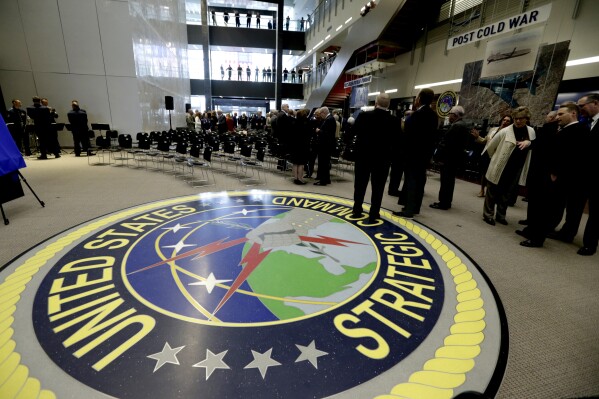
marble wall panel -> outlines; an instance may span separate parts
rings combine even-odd
[[[82,74],[105,75],[102,46],[98,25],[98,17],[96,11],[96,4],[95,0],[58,0],[67,56],[68,56],[68,65],[70,73]]]
[[[31,61],[32,70],[42,72],[48,72],[69,73],[64,40],[61,24],[61,20],[57,2],[53,1],[23,0],[19,0],[19,9],[27,44],[27,47]]]
[[[127,2],[120,1],[100,0],[96,0],[97,13],[98,17],[102,46],[106,75],[115,76],[124,76],[135,77],[135,66],[132,48],[132,22],[129,16],[129,7]]]
[[[0,65],[1,69],[28,71],[32,70],[28,54],[24,31],[20,15],[18,0],[3,0],[0,15],[0,36],[2,39],[2,44],[0,47]]]

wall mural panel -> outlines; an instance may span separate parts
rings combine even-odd
[[[483,60],[465,64],[459,102],[465,108],[468,119],[477,120],[489,119],[489,124],[498,123],[501,116],[510,112],[512,108],[523,105],[528,106],[532,114],[530,124],[534,126],[542,124],[545,116],[552,109],[557,96],[558,88],[563,76],[569,52],[569,41],[541,46],[534,70],[515,73],[485,78],[481,78]]]

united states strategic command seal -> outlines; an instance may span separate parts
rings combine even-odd
[[[193,397],[220,398],[398,398],[449,398],[465,390],[494,392],[502,378],[506,353],[506,328],[501,306],[486,278],[466,256],[441,236],[423,226],[383,213],[382,219],[370,224],[367,214],[353,218],[350,200],[335,197],[293,192],[253,191],[210,193],[146,204],[109,215],[71,229],[32,250],[5,266],[0,294],[0,393],[3,375],[14,397],[32,392],[30,397],[78,397],[77,391],[86,397],[156,398]]]

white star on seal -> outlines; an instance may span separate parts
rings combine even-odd
[[[232,281],[233,280],[227,279],[216,279],[213,273],[211,272],[208,278],[204,281],[200,281],[188,284],[190,285],[194,285],[205,286],[209,294],[211,293],[214,288],[216,284]]]
[[[253,350],[251,350],[254,360],[244,367],[244,369],[254,368],[258,368],[263,379],[265,379],[265,377],[268,367],[275,366],[280,366],[280,363],[271,358],[271,354],[273,349],[273,347],[264,353],[260,353]]]
[[[238,199],[234,202],[241,203],[246,202],[242,199],[240,198]]]
[[[314,339],[308,346],[304,346],[296,344],[296,346],[301,352],[300,356],[296,359],[295,363],[302,361],[308,361],[318,370],[317,362],[317,358],[323,356],[328,355],[328,353],[320,350],[316,349]]]
[[[176,245],[173,245],[163,246],[163,248],[173,248],[175,249],[175,253],[179,253],[180,250],[185,247],[195,246],[195,244],[183,244],[183,241],[179,241]]]
[[[187,227],[181,226],[178,222],[174,227],[170,227],[164,228],[163,229],[167,230],[171,230],[172,232],[177,233],[179,230],[184,229],[188,229],[191,227]]]
[[[215,369],[230,369],[230,367],[223,361],[223,357],[229,352],[226,350],[218,354],[213,354],[208,348],[206,351],[206,359],[200,362],[193,365],[193,367],[202,367],[206,369],[206,379],[207,381]]]
[[[241,212],[245,217],[249,212],[244,208]]]
[[[171,363],[179,366],[179,362],[176,356],[178,352],[182,350],[185,346],[181,346],[176,348],[171,348],[168,342],[166,342],[161,352],[155,353],[146,357],[157,360],[157,362],[153,372],[155,372],[162,367],[165,363]]]

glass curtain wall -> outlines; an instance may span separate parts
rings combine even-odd
[[[142,127],[144,131],[160,130],[168,130],[170,126],[169,119],[169,111],[165,109],[165,96],[171,96],[175,99],[174,110],[172,114],[172,128],[185,125],[185,104],[190,98],[190,86],[187,56],[188,52],[185,7],[184,0],[144,0],[142,1],[129,1],[129,11],[132,23],[133,48],[139,95],[142,120]]]

